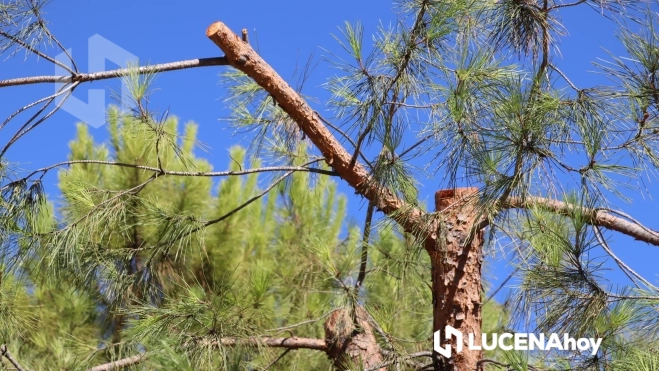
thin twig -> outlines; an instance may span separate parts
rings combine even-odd
[[[572,88],[578,92],[581,91],[581,90],[577,88],[565,74],[558,68],[554,65],[550,63],[549,62],[549,67],[555,70]]]
[[[207,221],[204,223],[203,227],[206,227],[215,224],[224,220],[241,210],[253,202],[259,199],[265,195],[282,181],[295,172],[293,171],[289,171],[277,179],[269,186],[262,192],[254,196],[239,206],[227,213],[218,218]]]
[[[45,54],[34,48],[28,44],[8,33],[0,30],[0,35],[1,35],[10,39],[14,42],[20,45],[26,49],[64,69],[71,73],[73,76],[77,73],[68,66]]]
[[[80,72],[79,71],[77,65],[67,49],[65,48],[64,47],[54,35],[52,35],[48,29],[44,27],[43,29],[45,33],[49,36],[50,39],[56,43],[56,44],[68,58],[76,73]]]
[[[386,105],[395,105],[407,108],[411,108],[424,109],[432,108],[435,106],[431,105],[414,105],[401,102],[385,102]]]
[[[562,8],[576,6],[586,2],[588,0],[581,0],[572,3],[558,4],[548,8],[548,10],[552,10]]]
[[[434,134],[430,134],[424,137],[408,148],[401,153],[402,154],[397,155],[398,158],[401,158],[414,149],[423,143],[427,140],[433,137],[436,134],[432,133]]]
[[[8,350],[6,344],[2,344],[0,347],[0,351],[1,355],[5,357],[15,367],[17,371],[26,371],[26,369],[21,366]]]
[[[315,113],[321,121],[331,128],[337,132],[343,137],[355,148],[357,148],[357,144],[352,140],[352,138],[343,131],[340,128],[333,124],[322,116],[316,111],[315,112]],[[359,154],[363,161],[372,169],[373,169],[373,165],[371,163],[364,155],[360,150]]]
[[[100,165],[124,167],[152,171],[160,175],[178,176],[187,177],[212,177],[235,176],[266,172],[286,171],[307,172],[316,173],[331,176],[335,176],[338,174],[333,171],[315,168],[311,168],[302,166],[275,166],[247,169],[238,171],[202,172],[189,171],[191,172],[166,170],[155,167],[120,162],[96,160],[72,160],[62,162],[32,171],[29,175],[8,184],[1,188],[0,191],[7,189],[15,184],[26,180],[39,173],[45,173],[59,167],[81,164],[96,164]]]
[[[370,238],[372,219],[375,206],[373,202],[369,202],[366,214],[362,243],[361,258],[360,267],[358,277],[356,281],[355,286],[356,291],[358,291],[362,284],[365,278],[366,274],[366,270],[368,258],[368,247]]]
[[[34,106],[47,100],[55,98],[60,95],[65,93],[70,89],[70,85],[68,89],[61,89],[54,94],[40,99],[25,106],[19,109],[10,115],[0,126],[0,131],[16,116],[22,112]]]
[[[266,366],[264,370],[268,370],[273,366],[287,354],[293,349],[289,348],[285,350],[280,354],[280,355],[267,366]]]
[[[319,317],[318,318],[305,321],[291,325],[267,330],[264,331],[269,332],[271,332],[275,334],[278,334],[282,332],[287,331],[291,329],[303,326],[308,324],[315,323],[329,316],[333,311],[330,311]]]
[[[54,100],[54,97],[49,100],[35,115],[22,126],[0,152],[0,159],[11,146],[15,142],[34,128],[42,123],[59,110],[65,102],[68,97],[72,94],[75,88],[79,83],[75,82],[69,86],[66,96],[56,105],[56,107],[29,127],[25,127],[40,114]]]
[[[519,265],[498,287],[483,303],[484,306],[486,304],[493,299],[496,295],[520,269]]]
[[[102,206],[122,197],[128,194],[136,195],[143,189],[151,182],[158,178],[157,174],[154,174],[145,181],[141,183],[134,187],[124,190],[120,192],[114,196],[100,203],[93,208],[87,213],[72,223],[68,225],[62,229],[55,231],[57,234],[68,229],[75,226],[88,218]]]
[[[594,226],[595,235],[600,245],[604,250],[616,263],[630,279],[634,284],[636,284],[635,280],[629,275],[631,275],[635,277],[643,283],[646,287],[651,289],[655,291],[655,292],[659,292],[659,288],[653,285],[639,274],[632,269],[616,256],[612,250],[608,245],[601,232],[598,226]]]

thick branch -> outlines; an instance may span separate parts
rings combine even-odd
[[[229,64],[247,75],[268,92],[279,105],[298,125],[304,133],[322,153],[327,163],[358,193],[374,203],[377,208],[393,218],[409,231],[414,230],[418,231],[423,222],[423,218],[426,214],[423,210],[411,206],[399,198],[389,190],[375,183],[367,170],[359,162],[351,166],[352,156],[323,124],[321,119],[299,94],[292,88],[244,41],[221,22],[216,22],[207,29],[206,34],[217,46],[223,50]]]
[[[597,209],[583,208],[579,211],[586,219],[589,224],[606,228],[630,236],[637,240],[646,242],[652,245],[659,246],[659,232],[654,231],[640,224],[615,216],[610,212]],[[501,205],[505,208],[523,208],[538,207],[561,215],[572,216],[575,214],[574,206],[565,202],[539,197],[528,197],[523,200],[517,197],[510,197]]]
[[[129,68],[123,68],[114,70],[91,73],[86,73],[69,76],[37,76],[20,78],[5,80],[0,80],[0,88],[10,86],[31,84],[44,83],[67,83],[72,81],[77,82],[85,82],[101,80],[127,76],[134,70]],[[214,57],[212,58],[204,58],[167,63],[138,67],[138,73],[140,74],[164,72],[168,71],[199,67],[212,66],[227,65],[228,63],[225,57]]]

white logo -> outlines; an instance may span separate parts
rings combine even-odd
[[[131,61],[137,61],[137,57],[98,34],[96,34],[88,39],[88,69],[90,73],[105,71],[105,61],[108,60],[116,64],[121,68],[126,68]],[[95,128],[102,126],[105,122],[105,89],[88,89],[88,94],[87,103],[71,95],[66,100],[60,108],[91,126]],[[121,93],[121,101],[122,107],[127,107],[130,103],[130,96],[124,82],[122,80]],[[63,51],[54,58],[65,65],[71,67],[71,62]],[[55,65],[55,75],[69,75],[68,71],[62,67]],[[64,93],[57,96],[54,102],[59,105],[68,94]],[[67,83],[58,83],[54,85],[56,93]],[[67,49],[68,54],[72,54],[72,49]]]
[[[468,349],[473,350],[492,350],[498,348],[505,350],[535,350],[535,349],[548,351],[553,349],[562,350],[574,350],[585,351],[591,348],[591,355],[596,355],[602,340],[601,338],[584,338],[574,339],[567,334],[563,334],[562,341],[559,334],[550,334],[549,338],[542,334],[521,333],[485,334],[483,332],[480,345],[475,344],[475,338],[474,334],[469,334],[468,339]],[[445,339],[455,338],[456,350],[459,354],[463,349],[463,334],[458,330],[450,326],[446,326],[444,330]],[[441,355],[450,359],[452,350],[450,345],[441,346],[441,335],[439,330],[434,333],[434,350]]]

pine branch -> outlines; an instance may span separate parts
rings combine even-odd
[[[75,74],[76,72],[66,65],[47,55],[32,47],[28,44],[17,38],[12,35],[0,30],[0,35],[5,37],[9,39],[13,42],[19,45],[35,54],[40,57],[45,59],[54,64],[66,70],[72,74]]]
[[[406,50],[403,54],[403,59],[401,65],[396,67],[396,74],[391,81],[386,89],[384,90],[382,100],[382,106],[388,104],[388,94],[395,86],[403,75],[403,73],[407,68],[412,58],[412,54],[418,46],[415,39],[421,31],[424,25],[423,21],[430,1],[422,0],[420,6],[419,12],[418,12],[411,30],[411,38]],[[366,129],[359,135],[353,155],[351,159],[350,166],[354,166],[357,159],[357,155],[361,150],[361,145],[373,128],[374,123],[370,122]],[[399,106],[397,105],[391,105],[390,110],[391,117],[395,111]]]
[[[66,92],[66,94],[63,98],[52,110],[28,127],[28,125],[42,113],[54,100],[58,94],[53,95],[43,107],[34,115],[20,128],[3,148],[0,152],[0,159],[16,141],[42,123],[59,110],[63,105],[68,97],[73,93],[74,89],[78,86],[79,82],[75,82],[60,89],[60,92]]]
[[[384,212],[402,225],[406,231],[418,231],[420,227],[427,224],[424,220],[428,213],[417,207],[414,207],[399,198],[392,192],[376,183],[366,169],[358,162],[351,166],[352,157],[327,128],[315,112],[300,95],[283,80],[272,67],[267,64],[252,48],[249,44],[245,43],[226,26],[222,22],[217,22],[208,27],[206,34],[218,47],[224,51],[229,64],[247,75],[268,92],[284,111],[297,123],[300,128],[322,153],[327,163],[359,194],[374,202],[376,208]]]
[[[0,88],[11,86],[42,83],[88,82],[127,76],[135,71],[130,68],[122,68],[120,69],[90,73],[76,73],[71,76],[38,76],[18,78],[6,80],[0,80]],[[200,67],[228,65],[228,62],[225,57],[211,57],[173,62],[139,67],[138,74],[156,73],[177,70]]]
[[[589,224],[606,228],[626,235],[655,246],[659,246],[659,233],[650,229],[635,221],[629,221],[613,215],[608,211],[602,209],[582,208],[578,212],[584,216]],[[545,210],[570,217],[574,215],[576,211],[574,206],[561,201],[540,197],[528,197],[524,199],[517,197],[510,197],[500,205],[504,208],[525,208],[538,207]]]
[[[16,116],[22,112],[36,105],[46,101],[54,99],[60,95],[65,93],[72,88],[72,85],[68,85],[62,89],[52,95],[45,97],[26,105],[22,107],[10,115],[0,126],[0,131]]]
[[[285,171],[304,172],[316,173],[331,176],[337,176],[335,172],[322,169],[306,167],[307,166],[276,166],[255,168],[238,171],[202,172],[189,171],[191,172],[179,171],[175,171],[154,167],[135,164],[111,161],[93,160],[73,160],[71,161],[65,161],[32,171],[30,174],[18,180],[11,182],[0,189],[2,191],[28,179],[37,174],[41,173],[45,173],[56,168],[79,164],[93,164],[131,168],[154,172],[160,176],[166,175],[171,176],[194,177],[216,177],[244,175],[256,173]]]
[[[246,339],[232,338],[223,338],[219,340],[205,341],[201,342],[201,346],[209,346],[213,347],[226,346],[241,346],[258,347],[263,346],[275,348],[283,348],[288,350],[305,349],[327,351],[328,347],[324,339],[309,338],[289,337],[285,338],[281,337],[251,337]],[[129,357],[90,368],[86,371],[107,371],[119,369],[135,365],[140,363],[147,359],[148,353],[144,353],[136,356]],[[26,371],[16,366],[19,371]]]
[[[632,269],[627,265],[619,258],[614,253],[604,238],[598,226],[594,226],[595,235],[599,243],[602,248],[616,263],[620,267],[623,272],[630,280],[633,283],[639,288],[638,284],[635,279],[637,279],[643,283],[647,288],[651,289],[656,292],[659,292],[659,289],[644,278]]]
[[[368,258],[368,246],[370,238],[372,220],[374,208],[373,202],[369,202],[366,215],[363,234],[362,246],[360,268],[357,280],[355,286],[356,290],[359,290],[365,278],[366,274],[366,270]]]
[[[327,351],[328,347],[324,339],[308,338],[293,337],[261,337],[239,338],[223,338],[219,340],[204,341],[202,345],[209,345],[214,347],[223,346],[248,346],[255,347],[264,346],[276,348],[297,349],[309,349],[314,350]]]
[[[108,371],[115,370],[131,366],[138,364],[142,362],[147,358],[147,353],[142,354],[126,358],[111,362],[96,366],[89,369],[86,371]]]

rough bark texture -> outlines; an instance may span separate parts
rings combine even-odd
[[[326,338],[325,340],[328,346],[327,353],[339,370],[354,369],[350,366],[360,366],[364,369],[371,369],[383,363],[381,350],[374,335],[373,330],[368,321],[368,315],[362,307],[357,307],[354,319],[348,309],[339,309],[332,312],[324,324]],[[383,367],[378,369],[384,371],[387,369]],[[356,322],[359,326],[354,326]]]
[[[275,102],[297,123],[299,127],[321,152],[327,163],[358,193],[374,203],[375,207],[394,219],[407,231],[426,237],[426,248],[431,257],[434,301],[434,330],[443,330],[446,325],[451,325],[465,334],[473,334],[479,345],[481,336],[481,277],[483,236],[480,230],[472,235],[472,228],[477,221],[478,228],[484,228],[489,221],[477,220],[474,206],[465,202],[464,198],[477,193],[475,188],[439,191],[436,195],[436,208],[443,216],[443,224],[430,219],[428,213],[403,201],[387,189],[374,182],[367,169],[357,161],[353,162],[353,155],[347,151],[325,126],[317,114],[296,91],[289,86],[250,46],[245,35],[241,38],[219,21],[208,27],[206,34],[224,53],[228,63],[251,78],[270,94]],[[659,247],[659,233],[626,219],[618,217],[601,210],[583,209],[582,214],[587,214],[587,222],[620,232]],[[438,360],[436,370],[476,371],[482,355],[480,351],[470,351],[466,348],[458,355],[454,345],[452,360]],[[564,215],[574,214],[572,207],[560,201],[540,198],[520,199],[511,196],[501,204],[502,208],[526,208],[532,205]],[[331,333],[338,334],[337,328],[329,327]],[[370,347],[354,346],[365,351]]]
[[[482,320],[481,315],[482,300],[481,271],[483,259],[483,231],[472,232],[477,216],[474,203],[478,188],[462,188],[460,189],[438,191],[435,196],[436,210],[442,213],[442,221],[439,226],[437,241],[430,239],[426,242],[426,249],[430,256],[432,268],[433,304],[433,331],[442,330],[443,345],[450,344],[452,348],[452,357],[448,360],[437,354],[435,371],[471,371],[479,369],[478,363],[482,358],[482,352],[467,349],[468,334],[474,334],[475,343],[480,345]],[[444,329],[447,324],[463,332],[463,351],[457,354],[455,339],[444,340]]]
[[[296,91],[292,88],[252,49],[250,45],[221,22],[216,22],[208,27],[206,34],[224,53],[229,64],[247,75],[268,92],[279,106],[295,121],[304,133],[322,153],[327,163],[359,194],[374,202],[375,206],[398,222],[408,231],[419,230],[419,226],[424,225],[424,217],[428,214],[418,207],[412,207],[387,189],[373,181],[367,169],[358,162],[352,163],[352,154],[348,152],[325,126],[317,114]]]

